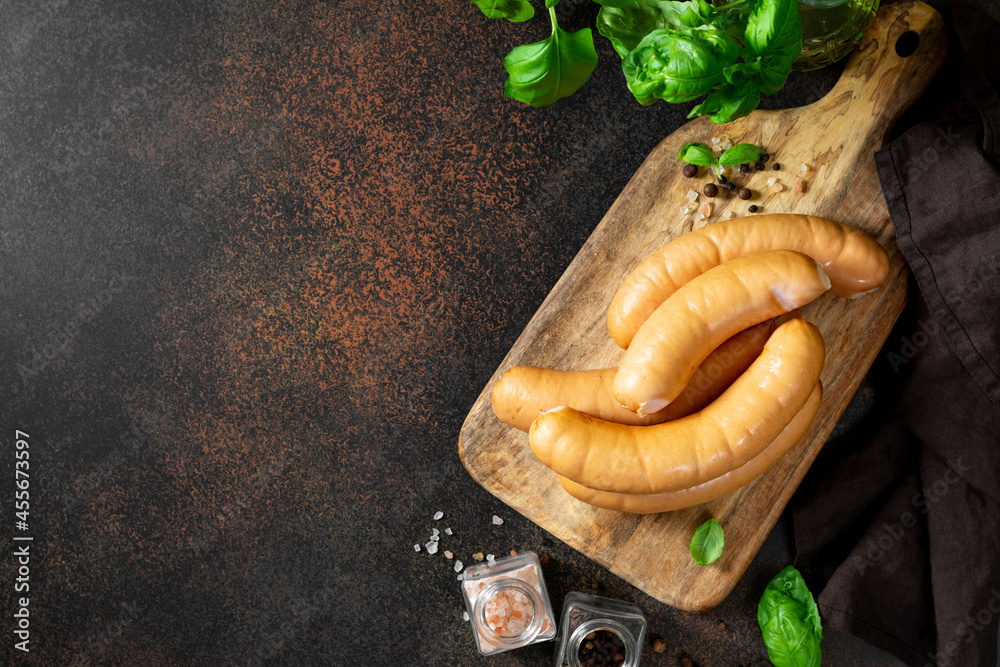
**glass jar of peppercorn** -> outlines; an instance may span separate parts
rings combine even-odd
[[[638,667],[646,628],[646,621],[641,609],[621,601],[572,591],[565,597],[554,663],[555,667]]]

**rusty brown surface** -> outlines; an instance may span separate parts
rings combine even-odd
[[[467,410],[527,320],[649,150],[682,122],[690,105],[642,108],[627,94],[614,53],[599,37],[599,69],[578,95],[541,110],[502,97],[502,55],[515,45],[545,36],[544,15],[524,25],[486,20],[471,3],[220,2],[155,5],[47,1],[12,11],[4,27],[10,44],[2,78],[2,313],[3,429],[29,431],[32,445],[32,649],[18,664],[454,664],[479,663],[449,560],[412,551],[436,527],[454,529],[442,545],[470,564],[473,553],[534,549],[551,557],[546,573],[557,610],[569,590],[596,592],[638,603],[669,648],[662,656],[647,649],[644,664],[673,664],[682,649],[703,665],[764,664],[754,614],[759,591],[789,557],[786,533],[779,529],[729,600],[709,615],[685,615],[661,605],[554,540],[475,486],[457,461],[456,437]],[[771,105],[798,105],[818,98],[837,78],[831,70],[795,77]],[[892,664],[836,634],[823,644],[837,664]],[[549,664],[552,646],[544,644],[494,658],[492,665]],[[567,29],[592,24],[597,5],[565,1],[559,10]],[[12,608],[14,592],[5,585],[4,609]]]

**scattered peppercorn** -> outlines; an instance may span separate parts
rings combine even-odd
[[[738,193],[738,197],[743,200],[747,200],[751,198],[752,193],[749,189],[744,187],[740,189]]]
[[[750,167],[748,163],[744,163],[739,166],[739,169],[741,173],[749,173],[750,169]]]
[[[774,171],[780,170],[781,166],[780,163],[774,163],[772,167]]]
[[[656,653],[664,653],[667,647],[666,642],[661,638],[657,638],[653,640],[653,651]]]
[[[703,193],[708,197],[715,197],[719,191],[717,186],[713,183],[707,183],[703,189]]]
[[[724,185],[728,183],[728,179],[723,175],[718,175],[718,180],[719,184],[723,184]]]
[[[692,658],[685,652],[681,652],[678,656],[677,661],[679,666],[684,667],[698,667]]]
[[[765,166],[763,161],[759,161],[755,163],[755,168],[757,171],[761,171],[765,169]]]
[[[759,209],[757,205],[752,205],[747,209],[752,213],[756,213]]]
[[[769,153],[764,153],[761,157],[761,161],[765,163],[769,161],[770,157],[771,157]]]
[[[737,187],[735,183],[730,182],[725,184],[725,186],[726,190],[731,192],[732,191],[736,190]]]
[[[691,178],[697,176],[698,170],[696,166],[692,164],[686,164],[683,168],[683,172],[684,176]]]
[[[550,557],[546,554],[541,554],[539,557],[539,561],[542,566],[544,566],[548,565],[550,561]]]

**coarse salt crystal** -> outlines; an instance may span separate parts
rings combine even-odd
[[[798,194],[802,194],[805,188],[804,182],[801,178],[797,178],[794,182],[793,187],[794,192]]]
[[[432,530],[432,535],[436,535],[435,536],[440,534],[440,532],[438,529],[434,528]]]
[[[450,536],[453,534],[452,529],[449,528],[451,527],[446,527],[446,529],[444,531],[445,534]]]
[[[711,142],[714,146],[714,144],[719,144],[721,140],[720,139],[719,137],[713,137],[711,138]]]
[[[469,621],[470,619],[470,617],[467,611],[463,611],[463,612],[462,616],[464,621]]]
[[[680,209],[680,213],[682,214],[686,214],[689,213],[689,208],[685,206],[682,206]]]
[[[694,202],[697,200],[698,196],[697,192],[693,190],[689,190],[687,194],[687,199],[688,197],[689,201]]]
[[[495,560],[495,556],[492,554],[487,554],[486,559],[488,563],[492,564]]]
[[[413,545],[415,553],[416,552],[420,552],[421,548],[419,544],[415,544]]]
[[[433,520],[439,520],[444,517],[444,513],[441,511],[437,511],[433,516]]]
[[[704,215],[702,213],[698,213],[695,217],[695,220],[698,221],[704,219]]]
[[[809,167],[807,164],[803,163],[800,168],[800,171],[803,172],[807,172],[809,171]]]
[[[433,542],[437,542],[440,540],[440,536],[438,535],[431,535],[429,539]]]
[[[433,541],[426,543],[425,547],[428,553],[432,555],[436,554],[438,550],[438,543]]]
[[[716,144],[712,146],[712,151],[715,152],[720,153],[724,150],[721,145]]]
[[[453,554],[451,551],[447,551],[447,550],[443,552],[445,557],[450,560],[451,559],[453,558]]]
[[[503,523],[503,519],[496,515],[493,515],[492,519],[492,523],[495,525],[502,525]]]
[[[784,186],[780,183],[776,183],[772,186],[772,190],[777,193],[777,192],[781,192],[784,188]]]
[[[700,214],[706,218],[711,215],[712,207],[709,202],[703,202],[699,209]]]
[[[454,568],[455,572],[460,572],[463,568],[463,564],[461,560],[457,560],[455,563]]]
[[[730,141],[726,141],[721,144],[721,146],[723,150],[727,150],[732,147],[732,143]]]
[[[777,178],[776,177],[772,177],[767,180],[768,187],[769,186],[773,186],[777,180]]]
[[[726,210],[728,211],[723,212],[721,217],[726,220],[730,219],[733,215],[732,211]]]

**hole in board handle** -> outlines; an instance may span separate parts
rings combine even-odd
[[[913,54],[918,48],[920,39],[918,33],[911,31],[907,31],[898,38],[895,45],[895,51],[898,56],[905,58]]]

